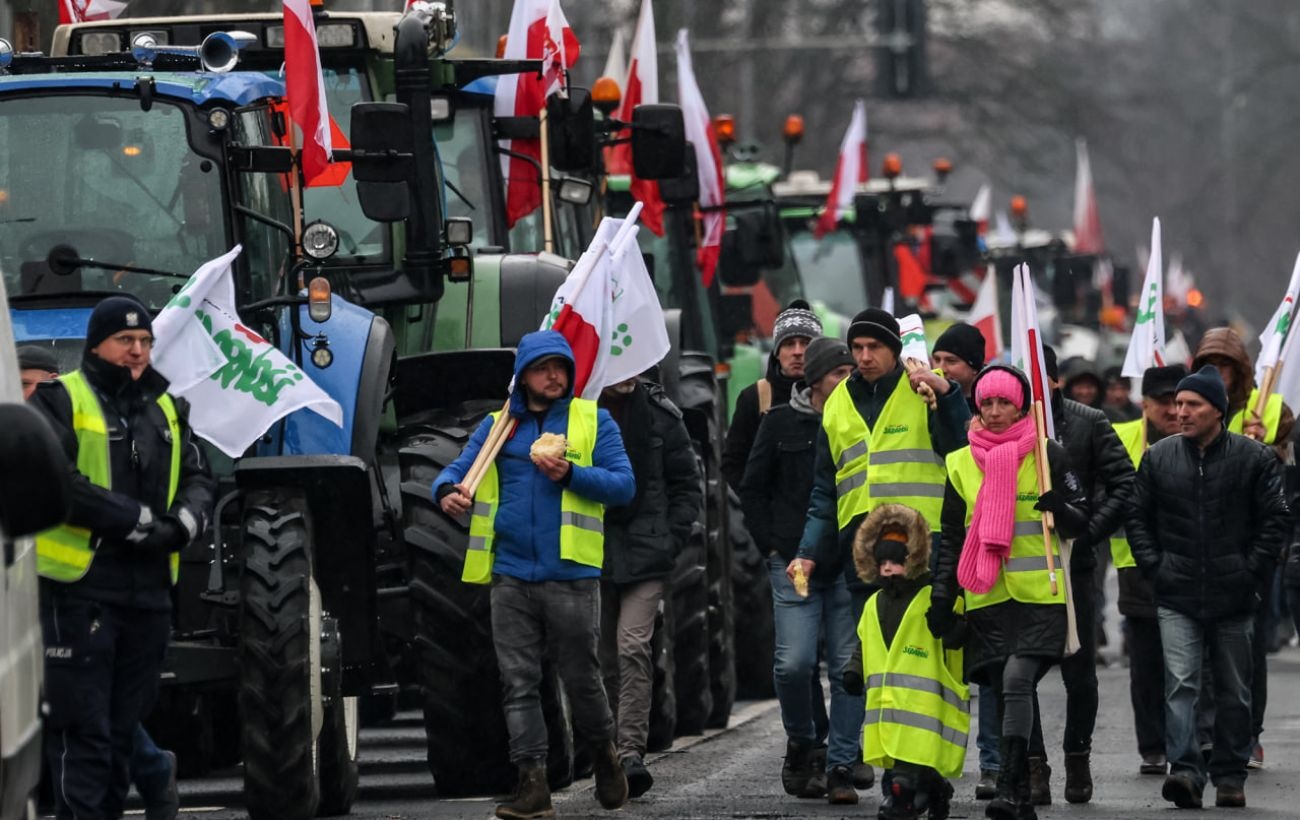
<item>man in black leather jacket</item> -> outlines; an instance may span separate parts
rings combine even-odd
[[[1153,444],[1141,462],[1126,526],[1136,566],[1152,584],[1157,602],[1165,664],[1166,752],[1172,767],[1161,794],[1180,808],[1199,808],[1207,774],[1197,738],[1195,707],[1201,688],[1202,653],[1208,644],[1215,680],[1216,716],[1214,746],[1207,773],[1216,787],[1216,806],[1244,807],[1244,784],[1251,747],[1251,632],[1260,583],[1272,573],[1291,522],[1280,464],[1271,448],[1224,429],[1228,397],[1218,370],[1209,365],[1180,381],[1175,399],[1182,433]]]

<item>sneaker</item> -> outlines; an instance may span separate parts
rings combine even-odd
[[[1261,769],[1265,768],[1264,757],[1264,751],[1260,743],[1256,740],[1247,763],[1247,768],[1252,769]]]
[[[1215,807],[1246,808],[1246,800],[1243,787],[1237,784],[1217,784]]]
[[[1179,774],[1170,774],[1166,778],[1162,787],[1162,797],[1166,800],[1172,802],[1179,808],[1193,808],[1198,809],[1202,808],[1202,799],[1201,792],[1187,775]]]
[[[844,805],[855,804],[859,803],[859,797],[853,783],[852,768],[848,765],[836,765],[827,774],[827,799],[830,804]]]
[[[639,797],[649,790],[653,784],[653,778],[639,755],[632,755],[622,759],[621,763],[627,779],[629,799]]]
[[[976,786],[975,793],[976,800],[991,800],[996,794],[997,771],[981,769],[979,779]]]
[[[1141,775],[1158,775],[1162,776],[1167,774],[1167,760],[1165,755],[1160,753],[1143,755],[1139,770]]]

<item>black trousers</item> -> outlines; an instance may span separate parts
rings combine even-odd
[[[45,654],[45,691],[50,710],[44,725],[46,754],[54,787],[57,817],[81,820],[111,820],[121,817],[129,785],[129,769],[136,727],[154,703],[170,629],[170,612],[116,606],[83,599],[42,584],[40,607]]]
[[[1092,570],[1070,574],[1070,581],[1074,604],[1080,649],[1070,657],[1062,659],[1059,665],[1066,692],[1066,709],[1063,748],[1066,753],[1090,751],[1098,707],[1098,684],[1096,674],[1095,589]],[[1029,742],[1029,756],[1046,757],[1037,695],[1035,690],[1033,731]]]
[[[1164,672],[1163,651],[1158,620],[1154,618],[1127,617],[1125,621],[1130,663],[1130,691],[1138,749],[1140,756],[1165,755],[1164,684]]]

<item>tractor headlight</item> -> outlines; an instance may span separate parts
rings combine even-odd
[[[327,222],[317,220],[311,223],[304,229],[302,239],[302,249],[307,256],[318,261],[329,259],[337,252],[339,245],[339,236],[337,230]]]

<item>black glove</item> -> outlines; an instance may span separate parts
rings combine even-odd
[[[190,538],[188,530],[183,526],[178,518],[169,515],[156,520],[145,538],[138,543],[137,548],[145,552],[166,553],[177,552],[187,544]]]
[[[845,692],[850,695],[858,697],[862,697],[865,693],[865,682],[861,668],[853,668],[851,664],[843,674],[842,682]]]
[[[1033,509],[1043,512],[1049,512],[1054,514],[1058,514],[1065,510],[1067,503],[1065,498],[1056,490],[1049,490],[1039,496]]]
[[[934,599],[926,613],[927,628],[936,639],[941,639],[952,630],[957,623],[957,616],[953,609],[954,602],[940,599]]]

